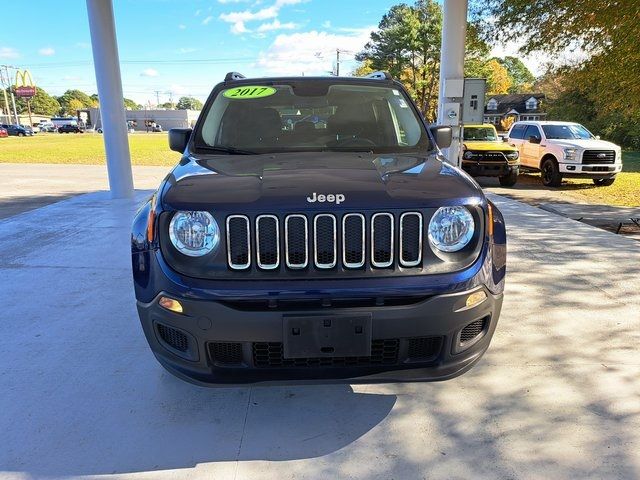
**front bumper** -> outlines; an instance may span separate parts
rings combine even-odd
[[[497,162],[487,161],[466,160],[462,159],[462,169],[473,176],[484,176],[495,177],[508,175],[514,171],[518,171],[519,167],[518,163]]]
[[[216,384],[297,381],[332,381],[358,383],[441,380],[454,377],[464,372],[477,362],[488,347],[499,317],[503,294],[493,294],[482,285],[468,291],[431,296],[415,303],[346,308],[257,309],[251,304],[236,303],[231,305],[224,301],[195,300],[168,295],[180,301],[185,309],[181,315],[158,306],[157,298],[148,303],[138,302],[137,306],[145,335],[157,359],[169,371],[186,380],[200,384]],[[367,315],[371,317],[371,355],[363,357],[344,357],[336,359],[330,356],[322,356],[293,359],[284,358],[282,345],[286,341],[283,326],[286,317],[305,317],[314,315],[330,316],[336,319]],[[464,306],[469,294],[480,290],[486,292],[487,300],[468,308]],[[467,341],[461,342],[461,331],[470,324],[474,324],[464,337]],[[469,332],[478,334],[469,339]]]
[[[586,165],[575,163],[559,163],[559,170],[563,177],[570,178],[582,178],[586,177],[591,178],[609,178],[622,171],[622,163],[612,164],[584,164]]]

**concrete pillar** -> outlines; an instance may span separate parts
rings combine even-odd
[[[443,0],[443,22],[441,52],[440,81],[438,119],[438,123],[451,125],[453,129],[453,141],[451,147],[444,152],[447,156],[449,162],[455,165],[459,165],[460,141],[460,119],[462,111],[462,103],[464,79],[464,63],[468,0]]]
[[[126,198],[133,196],[133,182],[125,114],[123,102],[123,93],[115,28],[112,0],[86,0],[90,30],[96,79],[99,99],[110,189],[112,198]]]

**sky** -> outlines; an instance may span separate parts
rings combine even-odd
[[[326,75],[335,68],[336,48],[341,50],[341,74],[346,74],[358,66],[353,57],[364,45],[387,9],[398,1],[386,0],[113,0],[124,94],[139,103],[154,105],[189,95],[203,100],[228,71],[237,71],[249,77],[283,75]],[[0,34],[0,63],[29,69],[37,85],[51,94],[60,95],[67,89],[76,88],[91,94],[96,92],[86,5],[83,0],[61,0],[56,2],[37,0],[32,3],[28,18],[23,23],[17,15],[12,22],[4,22]],[[497,45],[496,50],[503,55],[511,52]]]

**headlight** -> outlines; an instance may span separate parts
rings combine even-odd
[[[471,151],[465,151],[464,155],[463,156],[464,159],[472,159],[474,155],[475,154]]]
[[[576,154],[577,150],[574,148],[567,148],[565,149],[564,150],[564,156],[565,160],[573,160],[576,158]]]
[[[179,211],[173,217],[169,226],[169,235],[172,243],[178,251],[186,255],[194,257],[205,255],[217,248],[220,242],[220,230],[218,225],[214,218],[208,212],[200,211]]]
[[[443,207],[439,208],[429,222],[428,233],[428,237],[432,246],[443,252],[456,252],[462,249],[469,243],[473,236],[475,227],[473,218],[471,214],[465,207],[457,206],[453,207]]]
[[[506,155],[508,159],[512,159],[512,160],[520,158],[519,157],[519,152],[517,151],[513,151],[506,154]]]

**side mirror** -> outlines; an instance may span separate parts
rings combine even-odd
[[[540,144],[541,142],[541,138],[536,136],[530,136],[529,138],[529,142],[535,144]]]
[[[185,150],[190,138],[192,132],[192,128],[175,128],[169,130],[168,136],[170,149],[177,152],[182,154]]]
[[[504,143],[508,143],[509,142],[509,138],[507,136],[503,136],[505,137],[502,137],[502,139]]]
[[[447,148],[451,146],[452,140],[452,131],[451,127],[445,126],[435,126],[430,128],[431,133],[436,143],[439,148]]]

